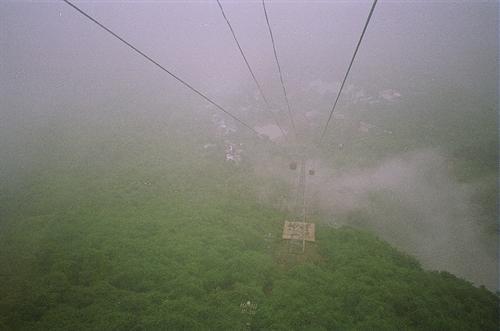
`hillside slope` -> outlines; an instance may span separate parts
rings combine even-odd
[[[288,254],[280,237],[282,223],[288,214],[255,202],[258,180],[248,177],[248,168],[224,162],[223,154],[211,153],[203,156],[197,152],[198,141],[168,139],[159,133],[148,138],[131,135],[119,139],[111,132],[101,145],[89,142],[90,151],[66,139],[63,147],[57,146],[42,168],[32,169],[21,186],[1,194],[0,273],[0,330],[184,330],[207,329],[218,330],[259,329],[296,330],[315,329],[497,330],[498,298],[492,293],[446,273],[424,271],[414,258],[407,256],[370,234],[349,228],[335,229],[319,225],[316,244],[310,244],[304,256]],[[278,195],[287,195],[285,188]]]

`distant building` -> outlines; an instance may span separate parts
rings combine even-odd
[[[234,163],[238,164],[242,161],[242,156],[241,156],[243,151],[240,147],[241,147],[241,143],[239,147],[235,144],[231,143],[226,143],[225,152],[225,157],[226,161],[234,162]]]
[[[277,125],[273,124],[267,124],[262,126],[258,126],[254,128],[259,134],[266,136],[271,140],[275,141],[278,140],[283,137],[281,130]]]
[[[359,123],[359,130],[363,132],[369,132],[370,130],[371,129],[375,127],[376,126],[371,124],[361,121]]]
[[[379,93],[380,97],[388,101],[394,101],[399,99],[400,97],[401,99],[401,94],[397,91],[393,89],[389,89],[382,91]]]

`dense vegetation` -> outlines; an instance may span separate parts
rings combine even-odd
[[[291,254],[280,237],[282,222],[289,214],[255,201],[258,179],[251,178],[249,168],[243,164],[238,167],[223,161],[222,151],[205,154],[200,146],[205,138],[181,134],[171,127],[150,128],[151,135],[143,135],[144,129],[127,127],[127,135],[120,134],[120,129],[107,128],[107,137],[93,137],[84,129],[85,142],[74,132],[52,139],[50,155],[40,153],[36,167],[24,173],[22,184],[14,182],[1,194],[0,270],[0,329],[4,330],[118,330],[269,329],[452,330],[497,330],[498,297],[485,289],[477,287],[448,273],[424,271],[414,258],[407,256],[370,234],[346,227],[338,229],[322,226],[317,228],[317,243],[309,244],[305,255]],[[249,301],[257,307],[242,312],[241,304]],[[286,196],[288,190],[277,185],[276,196]]]

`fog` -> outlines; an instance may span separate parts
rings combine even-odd
[[[393,244],[418,257],[425,267],[437,270],[445,270],[495,289],[497,278],[497,269],[496,232],[490,230],[495,227],[495,221],[484,217],[479,206],[473,200],[474,191],[479,189],[479,183],[460,183],[452,179],[447,167],[446,159],[435,150],[424,150],[403,154],[383,161],[374,168],[362,169],[352,169],[346,173],[334,174],[325,169],[317,170],[324,175],[310,182],[309,193],[321,211],[331,215],[332,225],[349,224],[371,229]]]
[[[494,1],[466,2],[442,1],[379,1],[333,120],[325,146],[315,146],[328,115],[371,6],[371,1],[273,1],[266,3],[291,107],[300,133],[296,144],[308,155],[308,166],[316,169],[316,176],[308,176],[307,193],[310,214],[323,224],[355,226],[374,233],[418,259],[426,269],[448,271],[493,291],[498,285],[496,203],[498,52],[498,3]],[[0,3],[0,174],[4,197],[24,191],[30,175],[62,158],[98,160],[107,152],[97,148],[100,138],[112,133],[123,138],[149,136],[148,126],[162,131],[161,125],[191,135],[204,153],[221,142],[203,125],[221,126],[213,120],[216,109],[64,3],[9,1]],[[263,138],[254,137],[222,113],[216,114],[237,131],[233,143],[243,144],[243,162],[255,178],[281,180],[288,192],[276,197],[270,180],[257,189],[262,203],[286,210],[292,209],[297,175],[288,166],[297,148],[286,143],[272,128],[272,122],[215,1],[81,2],[75,3],[93,17],[234,114],[277,142],[273,145]],[[225,1],[221,2],[261,86],[283,128],[291,130],[261,3],[257,1]],[[388,149],[364,147],[381,134]],[[434,125],[436,136],[418,132]],[[61,144],[70,148],[64,152],[54,152]],[[472,132],[460,126],[474,122]],[[475,154],[479,146],[486,146],[484,153]],[[425,112],[426,122],[416,121]],[[404,136],[406,147],[397,146]],[[485,154],[490,159],[478,163]],[[457,114],[448,123],[449,114]]]

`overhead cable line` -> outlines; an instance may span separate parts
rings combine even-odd
[[[228,111],[204,94],[182,79],[161,65],[143,52],[102,24],[68,0],[62,0],[77,11],[88,19],[96,24],[110,34],[122,42],[130,48],[142,56],[175,79],[198,95],[221,111],[223,112],[250,130],[260,137],[260,134],[256,130],[239,118]]]
[[[344,86],[349,74],[357,53],[366,31],[371,18],[378,0],[374,0],[370,11],[366,21],[361,35],[354,52],[347,70],[340,88],[332,108],[325,126],[323,130],[319,141],[319,145],[320,145],[325,135],[333,114],[341,94]]]
[[[232,34],[234,40],[237,46],[252,77],[262,98],[266,105],[267,109],[274,121],[281,131],[284,137],[287,135],[279,123],[275,115],[272,111],[268,101],[264,94],[260,84],[257,79],[244,53],[241,46],[231,25],[229,21],[219,0],[216,0],[223,16]]]
[[[295,124],[291,110],[286,90],[284,82],[280,64],[278,59],[276,47],[274,38],[270,24],[264,0],[262,0],[262,4],[265,16],[266,21],[270,36],[273,48],[275,60],[278,68],[280,79],[281,84],[283,92],[286,102],[288,112],[292,126],[295,135],[296,137],[296,129]]]

